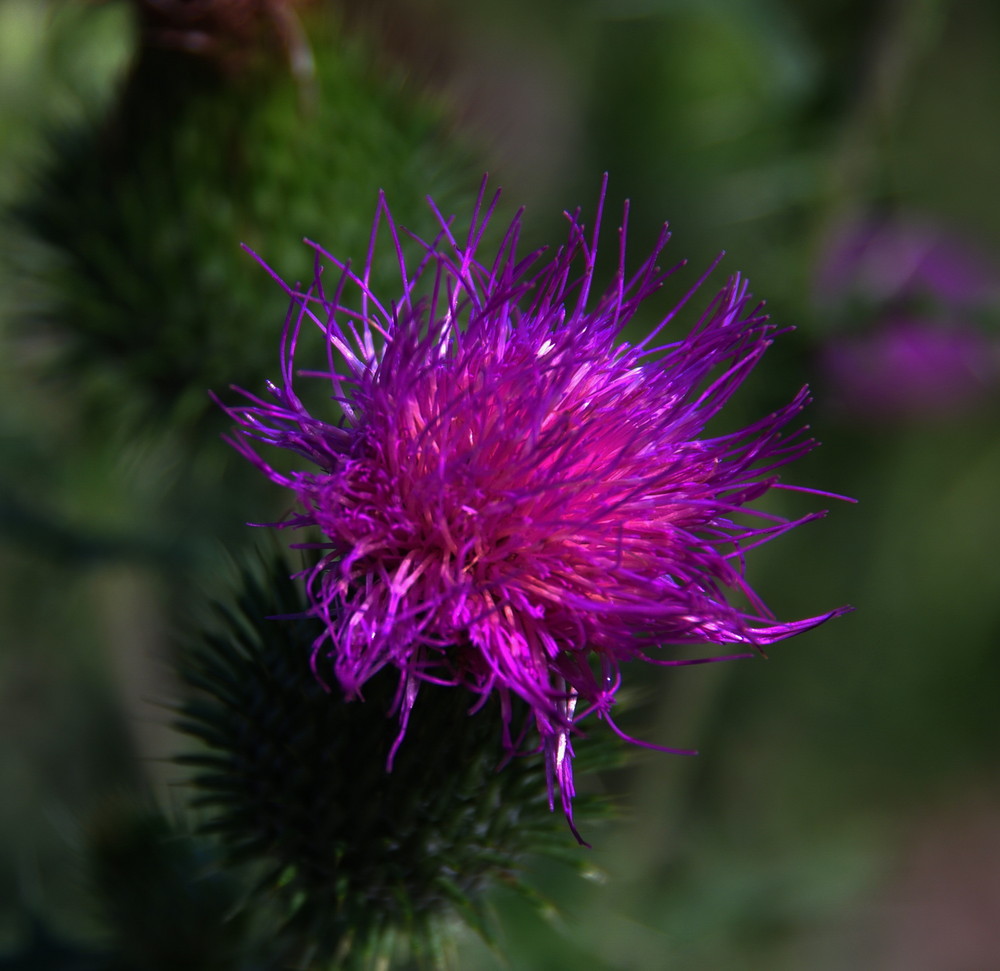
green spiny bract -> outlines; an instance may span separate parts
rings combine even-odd
[[[380,187],[399,199],[414,199],[412,229],[427,229],[422,198],[429,190],[453,200],[464,174],[465,154],[447,138],[442,113],[377,66],[362,37],[345,35],[326,4],[303,13],[302,49],[284,58],[273,50],[234,73],[184,49],[157,47],[146,34],[116,102],[105,122],[54,136],[52,160],[17,215],[26,232],[24,276],[37,281],[40,322],[56,331],[63,349],[62,369],[86,390],[86,400],[116,420],[157,418],[178,428],[204,429],[208,388],[225,386],[234,374],[262,386],[284,298],[240,244],[266,251],[286,278],[312,277],[312,263],[302,257],[302,237],[323,237],[360,262],[368,249],[369,212]]]
[[[584,863],[560,814],[550,812],[541,754],[519,755],[502,765],[501,714],[494,699],[470,715],[478,697],[460,688],[426,685],[414,708],[390,772],[386,762],[399,730],[390,714],[399,679],[387,670],[366,684],[363,700],[346,701],[338,689],[327,692],[311,670],[310,658],[320,622],[302,615],[306,601],[279,557],[263,568],[243,568],[241,592],[231,607],[218,607],[221,618],[214,631],[194,638],[180,660],[180,675],[197,692],[181,706],[180,728],[204,742],[204,750],[178,759],[193,768],[194,804],[204,812],[203,830],[218,837],[221,854],[233,865],[251,865],[257,880],[253,899],[278,925],[279,959],[302,967],[357,967],[402,956],[416,964],[438,967],[446,961],[447,944],[441,931],[456,914],[489,935],[483,892],[497,880],[531,893],[519,875],[528,855],[540,853]],[[590,748],[585,741],[579,753],[593,768],[611,765],[614,747]]]

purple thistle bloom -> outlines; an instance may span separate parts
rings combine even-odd
[[[665,226],[651,255],[630,278],[625,276],[626,203],[615,280],[603,295],[591,298],[605,181],[592,234],[570,213],[568,242],[552,255],[516,256],[521,214],[517,213],[495,253],[484,254],[483,237],[500,195],[485,203],[485,180],[464,241],[431,202],[440,230],[413,265],[404,256],[402,239],[384,198],[380,197],[367,258],[360,274],[315,244],[316,277],[305,291],[280,282],[292,300],[283,333],[280,383],[269,383],[270,401],[240,390],[248,402],[225,408],[244,435],[233,442],[242,454],[296,498],[296,511],[275,526],[318,530],[318,561],[304,572],[312,610],[325,627],[315,646],[314,669],[329,666],[347,696],[360,696],[365,682],[386,665],[399,670],[400,741],[422,681],[461,685],[485,698],[497,691],[505,713],[505,749],[516,752],[524,737],[511,730],[511,698],[520,697],[530,706],[546,758],[551,802],[557,789],[571,827],[573,733],[593,713],[626,738],[610,717],[624,661],[639,660],[670,666],[753,656],[752,651],[815,626],[841,611],[778,624],[744,578],[745,551],[823,513],[790,520],[747,507],[778,484],[777,469],[813,447],[802,429],[781,433],[808,401],[805,387],[786,406],[739,431],[706,438],[704,430],[759,360],[776,332],[737,275],[713,298],[688,336],[666,341],[662,334],[702,281],[638,344],[621,341],[622,330],[668,275],[655,264],[669,237]],[[396,253],[401,281],[392,303],[369,286],[379,233],[385,230]],[[295,375],[326,380],[334,405],[330,421],[313,416],[295,392]],[[295,372],[293,361],[304,328],[317,328],[326,345],[325,369]],[[316,467],[284,473],[257,454],[254,441],[290,450]],[[659,656],[663,645],[702,645],[747,651],[691,660]],[[324,259],[339,271],[332,289],[323,274]]]
[[[928,297],[943,308],[969,308],[995,305],[1000,297],[997,282],[997,271],[991,259],[968,242],[929,221],[914,217],[845,220],[830,236],[816,276],[816,291],[820,302],[837,304],[847,297],[861,297],[870,302],[895,302],[916,297]]]
[[[972,325],[906,316],[891,316],[879,321],[876,328],[861,334],[836,335],[828,340],[820,360],[832,390],[830,398],[842,410],[870,424],[873,419],[952,419],[984,404],[1000,382],[1000,347],[995,339]]]
[[[1000,306],[997,268],[989,255],[933,223],[912,217],[846,220],[833,234],[818,267],[816,282],[817,305],[839,327],[827,340],[819,362],[832,389],[827,401],[870,424],[872,420],[953,419],[987,403],[1000,385],[1000,342],[986,324]]]

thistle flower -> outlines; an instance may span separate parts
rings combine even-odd
[[[889,316],[879,321],[869,332],[838,335],[827,340],[819,361],[831,390],[830,401],[848,415],[862,418],[869,424],[874,417],[883,420],[910,419],[952,419],[971,412],[987,403],[1000,383],[1000,343],[985,330],[974,325],[910,316]]]
[[[506,750],[523,748],[527,727],[511,723],[512,699],[526,701],[545,756],[550,807],[557,793],[572,828],[573,736],[592,714],[630,741],[611,718],[623,662],[639,660],[669,667],[744,656],[819,624],[840,611],[778,624],[744,578],[744,553],[823,513],[787,520],[749,505],[779,484],[776,470],[813,447],[802,429],[782,433],[808,400],[804,387],[787,405],[738,431],[708,436],[705,430],[759,360],[776,332],[738,274],[712,299],[687,337],[664,334],[703,280],[636,344],[622,340],[624,328],[669,275],[655,265],[669,237],[665,226],[651,254],[630,277],[625,273],[626,203],[613,282],[601,296],[592,297],[605,180],[592,233],[570,213],[568,241],[550,256],[543,250],[519,257],[520,211],[493,253],[484,241],[500,195],[487,200],[485,180],[464,239],[429,200],[440,230],[429,242],[401,232],[381,195],[365,262],[359,272],[315,243],[315,279],[303,290],[277,280],[292,301],[282,334],[279,381],[268,383],[268,401],[238,388],[246,401],[225,408],[238,425],[233,444],[268,477],[294,494],[295,509],[275,527],[310,529],[314,561],[303,570],[312,614],[324,622],[312,659],[318,678],[360,698],[369,679],[386,667],[399,672],[393,707],[401,722],[398,747],[423,684],[462,685],[482,698],[498,695],[504,716]],[[377,294],[368,281],[384,232],[399,261],[399,292]],[[332,403],[322,418],[299,397],[298,376],[326,381]],[[296,371],[302,338],[315,329],[325,345],[324,359]],[[285,470],[258,453],[259,443],[289,451],[314,467]],[[712,656],[695,659],[667,655],[664,646],[709,646]],[[418,256],[405,255],[411,238]]]
[[[816,272],[815,286],[818,303],[837,306],[847,299],[871,305],[890,305],[898,307],[907,303],[952,310],[970,310],[994,305],[1000,297],[994,261],[971,242],[931,221],[912,216],[846,219],[835,228],[827,242]]]
[[[816,269],[816,302],[819,313],[828,320],[832,330],[818,362],[832,393],[825,399],[849,415],[886,420],[954,419],[985,405],[1000,387],[1000,342],[996,340],[995,323],[1000,302],[995,261],[964,238],[928,221],[901,216],[890,218],[845,221],[832,236]]]

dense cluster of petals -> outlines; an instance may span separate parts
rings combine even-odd
[[[682,337],[671,332],[678,305],[638,342],[623,340],[623,329],[668,276],[656,264],[668,237],[665,228],[650,257],[625,276],[626,205],[612,284],[596,297],[592,291],[604,191],[591,232],[571,213],[565,246],[518,256],[520,213],[491,248],[484,241],[498,198],[486,199],[484,184],[468,230],[463,235],[431,204],[440,232],[427,242],[403,233],[380,198],[367,259],[358,271],[316,245],[316,276],[304,289],[284,285],[291,303],[282,338],[280,376],[264,399],[243,391],[243,401],[226,409],[238,425],[234,445],[274,481],[294,494],[294,510],[278,527],[311,529],[312,563],[304,572],[313,614],[324,622],[313,660],[318,676],[359,697],[366,681],[385,666],[398,669],[401,734],[422,682],[451,683],[502,700],[509,751],[523,744],[522,727],[509,724],[512,697],[527,701],[548,763],[550,787],[571,819],[573,734],[584,717],[610,718],[623,661],[640,660],[666,665],[697,663],[665,652],[672,645],[709,645],[712,660],[743,655],[820,623],[832,613],[783,624],[775,621],[744,578],[744,553],[820,513],[791,521],[749,506],[778,484],[777,469],[812,447],[802,428],[784,432],[807,402],[804,388],[786,406],[737,431],[708,435],[705,430],[767,349],[775,331],[738,275],[731,278]],[[370,281],[381,244],[390,246],[401,276],[396,293],[375,293]],[[328,383],[328,413],[318,417],[300,398],[298,378]],[[261,443],[296,455],[291,472],[262,457]],[[326,356],[299,364],[308,332],[318,333]]]

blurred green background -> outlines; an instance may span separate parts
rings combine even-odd
[[[787,480],[860,500],[752,554],[750,579],[782,620],[852,603],[857,612],[773,649],[771,659],[666,672],[625,670],[637,700],[629,725],[643,738],[702,751],[696,760],[643,752],[628,770],[600,781],[622,805],[620,821],[595,827],[589,881],[542,864],[532,878],[557,907],[542,917],[513,894],[495,893],[506,964],[470,933],[462,933],[461,968],[989,970],[1000,963],[1000,781],[997,772],[1000,601],[997,580],[1000,384],[1000,6],[988,0],[700,0],[485,2],[382,0],[362,28],[399,85],[425,90],[473,161],[464,194],[474,191],[479,165],[504,187],[508,211],[525,202],[531,239],[558,241],[563,208],[592,207],[602,171],[610,172],[611,217],[631,198],[631,252],[638,263],[665,218],[675,233],[667,254],[700,268],[725,249],[724,271],[745,273],[777,322],[797,328],[780,339],[729,416],[733,426],[785,400],[806,380],[815,390],[808,418],[823,446],[785,475]],[[0,729],[0,955],[19,949],[35,914],[62,940],[88,940],[98,933],[80,849],[87,820],[110,794],[151,779],[167,803],[180,801],[164,758],[175,749],[161,705],[173,692],[163,655],[171,633],[166,601],[193,594],[163,579],[171,570],[199,572],[168,540],[177,523],[189,522],[212,553],[241,528],[181,497],[183,452],[104,418],[96,446],[72,379],[52,376],[50,332],[23,327],[41,299],[37,282],[23,276],[23,238],[8,219],[0,236]],[[34,192],[55,131],[106,112],[135,42],[124,5],[51,0],[0,0],[0,208],[9,209]],[[374,186],[357,186],[363,217],[374,207]],[[814,509],[810,497],[790,496],[785,511]],[[667,291],[677,298],[696,275],[692,268]],[[220,367],[213,388],[242,380]],[[220,442],[218,463],[239,463]]]

